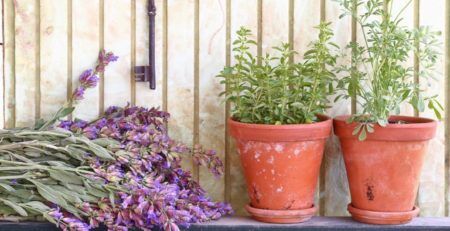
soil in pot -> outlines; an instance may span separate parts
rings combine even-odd
[[[253,218],[263,222],[280,223],[295,223],[309,220],[315,213],[314,196],[326,139],[330,135],[332,123],[330,118],[321,115],[321,121],[313,124],[289,125],[271,125],[249,124],[229,120],[230,133],[235,138],[246,180],[250,203],[246,208]]]
[[[419,212],[419,208],[414,207],[422,165],[428,148],[428,141],[434,137],[436,128],[436,122],[430,119],[402,116],[392,116],[389,121],[404,121],[404,123],[390,123],[386,127],[374,126],[375,132],[368,134],[366,140],[360,141],[352,133],[357,123],[347,124],[346,120],[349,116],[342,116],[334,119],[334,130],[340,141],[345,163],[351,195],[351,203],[348,208],[354,219],[365,223],[378,224],[398,224],[410,222]]]

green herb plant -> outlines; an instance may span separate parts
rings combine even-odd
[[[221,84],[226,84],[226,90],[219,95],[225,95],[225,100],[231,104],[231,115],[233,119],[244,123],[267,124],[306,124],[318,121],[317,114],[322,113],[329,107],[329,101],[326,97],[334,93],[335,75],[331,70],[335,64],[337,56],[334,51],[337,45],[330,41],[333,35],[329,23],[322,23],[316,27],[319,31],[318,39],[310,44],[308,51],[304,53],[304,58],[302,62],[296,63],[292,62],[292,56],[297,53],[289,47],[289,43],[283,43],[279,46],[272,48],[276,51],[276,55],[266,54],[261,57],[251,54],[251,48],[257,46],[256,42],[250,39],[252,32],[242,26],[237,32],[237,38],[233,43],[233,51],[235,62],[234,66],[225,67],[218,76],[222,78]]]
[[[402,103],[408,103],[420,112],[424,111],[426,105],[435,112],[436,116],[440,120],[443,108],[437,99],[437,95],[426,95],[424,86],[428,83],[431,78],[438,55],[439,43],[437,39],[440,33],[431,31],[427,26],[413,29],[401,25],[402,15],[407,7],[411,4],[412,0],[405,4],[398,13],[393,14],[393,0],[338,0],[344,11],[341,17],[349,15],[354,18],[362,31],[363,39],[363,44],[356,42],[350,42],[346,48],[351,50],[351,64],[339,67],[337,72],[344,73],[344,77],[339,80],[337,87],[342,92],[334,100],[353,98],[357,99],[357,104],[360,111],[351,117],[348,122],[359,122],[353,133],[358,136],[360,140],[365,140],[368,133],[374,132],[374,124],[384,127],[389,123],[389,117],[392,113],[399,114]],[[416,54],[419,61],[420,69],[418,75],[419,79],[418,83],[414,81],[414,66],[406,64],[412,53]],[[356,8],[364,13],[357,14]]]

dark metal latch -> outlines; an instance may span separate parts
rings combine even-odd
[[[149,66],[134,66],[135,80],[137,82],[149,82],[150,89],[156,89],[155,62],[155,22],[156,8],[154,0],[149,0],[148,4],[149,26]]]

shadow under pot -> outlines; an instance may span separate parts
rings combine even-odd
[[[344,158],[351,196],[351,202],[348,206],[348,210],[354,219],[363,223],[376,224],[400,224],[407,223],[419,214],[419,209],[415,204],[421,170],[428,147],[429,140],[435,136],[437,122],[431,119],[403,116],[393,116],[389,118],[390,122],[385,128],[375,124],[373,133],[368,133],[365,141],[359,141],[357,136],[351,134],[358,124],[345,122],[350,116],[341,116],[334,119],[334,132],[339,138]]]
[[[311,218],[317,210],[314,204],[314,197],[326,140],[331,134],[332,121],[328,116],[319,115],[320,122],[309,124],[287,125],[271,125],[242,123],[229,119],[228,124],[231,136],[235,139],[238,152],[244,172],[247,186],[247,191],[251,202],[245,208],[255,220],[272,223],[297,223],[305,221]]]

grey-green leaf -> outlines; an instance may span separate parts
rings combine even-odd
[[[50,177],[54,179],[59,181],[74,184],[81,185],[83,184],[82,179],[81,177],[73,173],[66,171],[53,170],[49,170]]]
[[[14,202],[4,199],[0,198],[1,203],[2,202],[6,205],[13,209],[19,214],[24,217],[28,216],[28,214],[21,206]]]
[[[67,206],[67,202],[59,193],[55,191],[51,188],[39,182],[34,180],[28,179],[31,182],[36,186],[39,193],[39,194],[47,200],[54,203],[64,207],[65,206]]]
[[[23,204],[23,205],[31,207],[42,212],[49,211],[51,208],[39,201],[32,201],[24,203]]]

